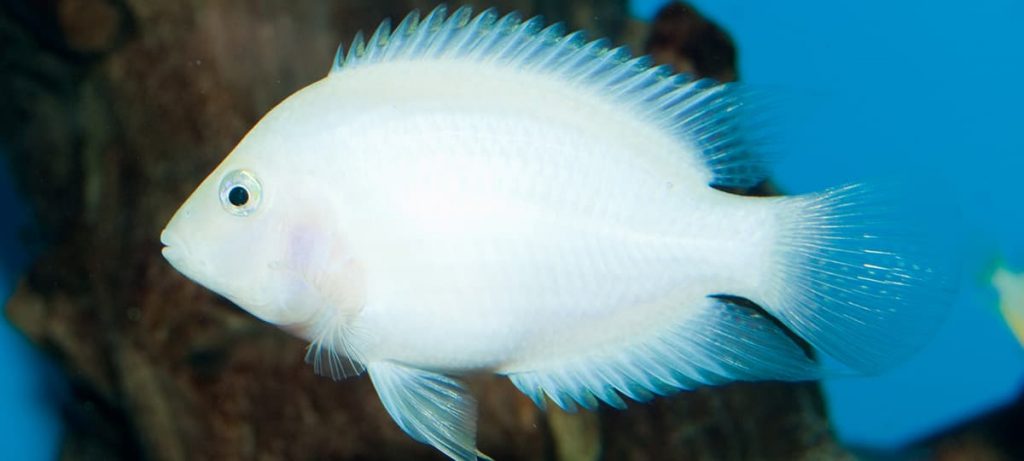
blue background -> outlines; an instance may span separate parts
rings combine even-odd
[[[1009,0],[979,0],[963,3],[919,1],[760,2],[748,0],[694,1],[695,6],[731,32],[740,49],[741,78],[754,89],[776,95],[783,112],[776,125],[778,158],[773,176],[788,193],[807,192],[838,184],[882,178],[931,178],[941,185],[938,197],[959,204],[962,217],[948,222],[965,236],[956,250],[966,253],[965,277],[953,313],[936,340],[912,361],[880,377],[835,379],[825,382],[828,400],[840,436],[848,442],[884,448],[895,446],[981,413],[1014,397],[1024,380],[1024,354],[996,313],[995,296],[984,275],[997,257],[1024,267],[1024,214],[1019,183],[1024,167],[1024,90],[1024,2]],[[5,321],[0,323],[0,416],[0,459],[55,459],[60,429],[50,369],[43,359]],[[0,165],[0,300],[6,300],[28,257],[16,239],[17,229],[27,220],[25,209],[15,202],[10,178]],[[633,0],[633,14],[649,20],[662,1]]]
[[[1024,383],[1024,354],[997,313],[995,293],[984,277],[998,257],[1018,267],[1024,266],[1024,210],[1020,182],[1024,166],[1024,2],[1009,0],[979,0],[966,2],[858,0],[844,1],[763,2],[747,0],[699,0],[691,3],[730,32],[739,47],[741,77],[754,91],[772,93],[770,99],[781,105],[781,114],[771,131],[778,134],[774,178],[787,193],[802,193],[844,183],[897,178],[935,180],[938,198],[956,203],[962,216],[948,222],[962,237],[958,250],[965,255],[964,280],[950,319],[932,344],[908,363],[879,377],[827,380],[827,398],[838,433],[846,442],[890,448],[976,415],[1013,398]],[[664,1],[633,0],[633,15],[650,20]]]
[[[0,389],[0,460],[51,460],[57,458],[61,425],[58,411],[59,399],[57,374],[53,366],[21,335],[2,317],[0,324]],[[17,202],[11,177],[4,162],[0,161],[0,229],[0,306],[4,306],[14,288],[16,278],[29,264],[29,255],[19,237],[24,225],[28,222],[28,213],[24,206]],[[7,157],[0,152],[0,159]]]

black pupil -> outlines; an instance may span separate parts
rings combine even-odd
[[[234,186],[229,192],[228,199],[231,204],[236,207],[240,207],[244,205],[248,202],[249,198],[249,193],[244,187],[240,186]]]

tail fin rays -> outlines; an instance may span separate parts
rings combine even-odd
[[[780,199],[778,237],[770,285],[765,294],[764,307],[810,344],[855,370],[867,373],[879,372],[919,349],[938,326],[952,297],[949,272],[928,249],[935,251],[921,237],[926,233],[914,231],[915,222],[905,211],[882,205],[878,193],[867,187],[854,185],[831,189],[821,193]]]

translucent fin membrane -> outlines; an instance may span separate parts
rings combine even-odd
[[[636,401],[646,401],[653,397],[710,384],[719,384],[739,380],[802,380],[818,378],[819,368],[786,333],[770,319],[754,309],[734,304],[719,298],[705,298],[697,305],[680,305],[680,310],[687,313],[668,328],[632,343],[599,351],[553,368],[511,374],[510,378],[517,387],[543,408],[545,395],[562,409],[573,410],[578,406],[589,409],[595,408],[599,400],[617,408],[626,408],[623,396]]]
[[[368,367],[371,379],[385,408],[399,426],[414,439],[433,446],[455,461],[476,461],[481,454],[476,450],[476,404],[462,383],[443,375],[387,362],[372,362]]]
[[[351,351],[348,341],[355,332],[333,319],[325,319],[316,323],[312,331],[312,342],[307,348],[307,352],[305,358],[306,362],[312,364],[317,374],[330,377],[335,380],[339,380],[358,375],[365,371],[365,367],[360,359],[356,358]]]
[[[780,199],[778,242],[770,285],[762,303],[764,308],[812,345],[860,372],[873,373],[883,370],[920,348],[932,334],[944,317],[953,297],[952,260],[937,252],[950,250],[925,232],[923,214],[911,207],[899,208],[882,204],[892,202],[878,198],[887,195],[862,186],[845,186],[810,195]]]

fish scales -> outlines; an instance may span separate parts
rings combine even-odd
[[[823,371],[793,335],[856,371],[876,372],[914,351],[936,327],[951,296],[944,268],[868,188],[851,184],[804,196],[755,198],[730,194],[712,186],[747,187],[765,180],[765,167],[744,141],[739,95],[732,86],[674,75],[618,49],[519,16],[438,8],[422,19],[414,12],[392,30],[386,22],[366,41],[359,35],[347,53],[340,49],[328,76],[287,98],[262,119],[180,207],[161,234],[164,256],[177,270],[260,318],[311,342],[307,357],[317,371],[338,379],[367,372],[386,410],[407,434],[459,461],[485,457],[476,447],[475,402],[458,376],[482,372],[502,373],[539,405],[594,409],[600,402],[620,408],[625,402],[739,380],[802,380],[819,378]]]
[[[373,286],[367,300],[366,322],[373,322],[381,312],[389,334],[387,357],[417,363],[432,363],[412,353],[438,357],[437,367],[470,350],[465,344],[490,344],[465,366],[514,371],[496,358],[516,355],[522,344],[553,344],[572,331],[597,332],[590,323],[624,308],[648,320],[651,313],[638,308],[675,293],[686,284],[696,285],[692,296],[702,298],[711,290],[737,289],[746,263],[759,258],[737,254],[735,242],[756,236],[758,217],[747,212],[746,202],[706,187],[694,175],[675,175],[666,167],[694,155],[657,132],[653,143],[623,129],[623,115],[602,103],[583,108],[571,101],[586,99],[588,89],[566,84],[538,88],[515,73],[411,63],[378,69],[370,75],[355,73],[325,82],[341,101],[353,94],[385,103],[357,124],[336,131],[338,150],[352,153],[324,160],[347,172],[332,193],[352,197],[344,206],[351,222],[366,223],[366,216],[374,216],[372,224],[346,226],[365,253]],[[450,89],[450,80],[482,89],[456,101],[436,88]],[[617,328],[613,336],[626,337],[643,332]],[[538,321],[552,327],[540,336],[532,324]],[[436,320],[451,324],[444,328],[420,328]],[[397,314],[408,325],[404,329],[388,319]],[[404,84],[405,75],[419,75],[418,84]],[[398,84],[410,93],[398,95],[391,89]],[[548,116],[537,109],[555,107]],[[595,293],[593,286],[609,287]],[[559,350],[549,347],[546,356]]]

